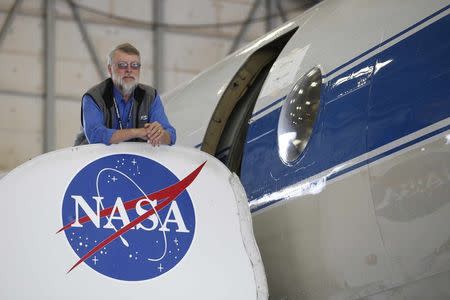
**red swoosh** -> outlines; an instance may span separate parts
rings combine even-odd
[[[159,191],[131,200],[124,202],[124,206],[126,210],[129,210],[135,208],[137,202],[143,199],[160,200],[168,197],[172,194],[182,186],[183,190],[189,186],[198,174],[206,162],[200,165],[197,169],[180,181],[179,182]],[[110,215],[114,206],[111,206],[100,211],[100,217],[102,218]],[[84,216],[79,219],[79,223],[83,224],[92,220],[88,216]],[[56,233],[69,229],[74,222],[74,221],[67,224],[57,231]],[[193,179],[189,179],[195,172],[196,174]]]
[[[163,200],[155,206],[155,210],[159,211],[165,207],[178,197],[195,179],[202,169],[206,162],[205,161],[191,173],[183,179],[177,183],[164,189],[148,195],[149,199],[156,200]],[[140,223],[150,216],[154,214],[154,209],[148,211],[117,231],[101,242],[82,257],[80,259],[75,265],[71,267],[67,273],[71,272],[76,267],[90,257],[96,252],[113,241],[121,235],[125,233],[136,225]],[[136,199],[128,201],[124,203],[126,210],[133,208],[138,201],[146,197],[141,197]],[[108,215],[108,212],[111,212],[112,207],[103,210],[99,213],[102,217]],[[80,219],[80,223],[84,223],[90,220],[87,216]],[[56,233],[65,230],[71,226],[72,223],[66,225]]]

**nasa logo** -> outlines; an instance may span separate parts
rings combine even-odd
[[[120,280],[136,281],[154,278],[172,269],[183,259],[190,247],[195,233],[195,214],[193,204],[189,195],[185,190],[192,182],[203,167],[204,163],[181,181],[164,166],[150,159],[135,155],[119,154],[101,158],[87,165],[72,179],[66,191],[62,206],[62,214],[63,226],[58,232],[64,231],[70,245],[80,259],[69,271],[69,272],[83,262],[103,275]]]

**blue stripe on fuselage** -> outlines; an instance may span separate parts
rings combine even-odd
[[[382,47],[392,41],[404,34],[410,31],[426,22],[434,17],[447,10],[450,8],[450,4],[429,16],[414,24],[402,31],[381,43],[375,46],[359,55],[340,66],[334,69],[328,73],[323,75],[324,78],[330,76],[345,67],[349,65],[368,54],[376,50],[377,49]]]
[[[450,52],[450,17],[446,16],[406,38],[378,54],[360,63],[322,86],[320,112],[308,145],[301,157],[291,166],[285,165],[278,156],[276,129],[281,108],[279,108],[261,117],[250,125],[245,148],[241,171],[241,179],[250,201],[288,186],[405,136],[449,117],[450,113]],[[353,74],[363,74],[357,78]],[[389,151],[383,155],[390,155]]]
[[[413,140],[392,148],[380,154],[365,160],[357,163],[327,176],[326,175],[326,180],[329,181],[359,168],[363,166],[374,162],[378,160],[393,154],[406,148],[430,138],[440,134],[450,129],[450,125],[446,126],[432,132],[423,135]],[[285,199],[273,199],[259,205],[255,205],[251,210],[252,213],[268,207]]]

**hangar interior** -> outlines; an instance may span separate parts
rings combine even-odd
[[[24,162],[45,152],[72,146],[76,134],[80,128],[80,100],[83,93],[90,87],[107,77],[106,56],[115,45],[128,41],[140,50],[142,66],[140,82],[154,86],[162,94],[175,88],[252,40],[271,30],[315,4],[315,0],[198,0],[194,1],[158,0],[138,0],[130,2],[115,0],[90,1],[84,0],[1,0],[0,5],[0,57],[3,73],[0,79],[0,100],[2,107],[0,114],[0,172],[7,172]]]

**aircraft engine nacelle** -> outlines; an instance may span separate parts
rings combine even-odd
[[[267,284],[261,259],[253,234],[250,213],[246,196],[239,179],[214,157],[191,148],[161,146],[157,149],[142,143],[124,143],[112,146],[92,145],[65,149],[40,156],[13,170],[0,181],[0,188],[3,213],[0,223],[4,231],[0,254],[4,259],[0,280],[0,299],[123,299],[268,299]]]

